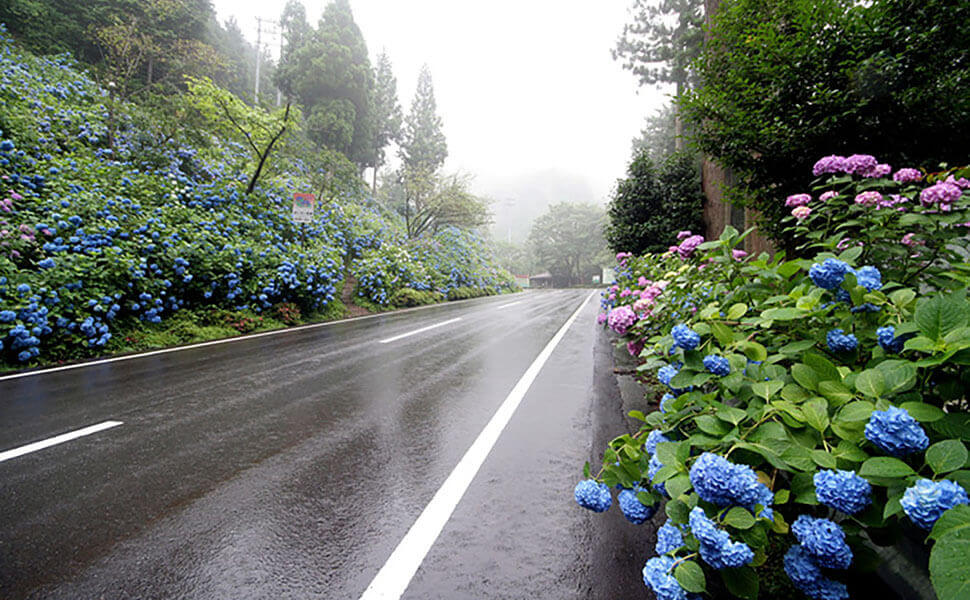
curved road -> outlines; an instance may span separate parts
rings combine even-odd
[[[636,572],[616,578],[606,571],[625,561],[635,565],[641,557],[603,556],[618,515],[591,515],[575,507],[570,493],[597,440],[593,404],[613,392],[593,375],[596,302],[588,290],[560,290],[473,300],[50,373],[0,379],[0,452],[112,420],[122,424],[0,462],[0,598],[359,598],[535,359],[578,309],[578,316],[544,364],[440,532],[412,578],[405,577],[404,599],[648,597]],[[647,533],[636,542],[647,553]]]

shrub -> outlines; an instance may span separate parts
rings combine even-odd
[[[758,583],[772,547],[787,547],[782,566],[792,583],[811,598],[848,598],[841,571],[874,561],[877,546],[891,543],[906,522],[931,532],[930,576],[941,600],[957,599],[969,580],[965,535],[957,532],[970,525],[968,453],[964,442],[970,439],[970,416],[966,414],[970,376],[970,304],[958,251],[902,263],[886,248],[897,242],[896,220],[919,222],[952,244],[963,237],[958,224],[970,220],[970,193],[965,189],[950,193],[947,211],[935,200],[936,212],[922,210],[890,216],[865,206],[845,217],[847,205],[833,201],[814,205],[812,226],[797,225],[810,258],[750,257],[738,248],[744,237],[729,227],[718,240],[699,242],[688,237],[662,255],[622,256],[617,282],[604,295],[601,322],[618,323],[620,313],[635,312],[634,323],[623,320],[623,341],[639,361],[638,373],[656,378],[666,390],[655,413],[630,413],[643,424],[636,433],[615,438],[604,453],[601,469],[584,468],[584,478],[631,490],[646,507],[666,500],[666,516],[682,533],[682,543],[663,547],[674,561],[648,563],[648,586],[670,575],[686,592],[702,592],[715,571],[729,592],[741,598],[757,597]],[[836,248],[847,226],[865,239],[864,245]],[[877,181],[852,179],[839,183],[859,195]],[[811,205],[803,198],[788,199],[788,210]],[[924,181],[913,193],[920,195],[933,186]]]
[[[390,302],[395,306],[400,307],[414,307],[442,302],[445,298],[442,294],[432,291],[421,291],[406,287],[397,291]]]

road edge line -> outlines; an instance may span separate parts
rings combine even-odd
[[[359,600],[397,600],[402,596],[469,486],[546,362],[581,312],[597,292],[593,291],[580,305],[542,350],[515,385],[493,416],[454,468],[363,593]]]

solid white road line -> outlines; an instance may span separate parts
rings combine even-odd
[[[521,303],[523,301],[518,301],[506,304],[497,307],[497,309],[502,309],[517,305]]]
[[[531,364],[485,427],[439,489],[364,592],[359,600],[398,600],[405,591],[411,580],[501,434],[542,368],[569,328],[595,293],[588,296],[582,304],[569,318]]]
[[[403,334],[382,340],[378,343],[386,344],[418,334],[462,320],[462,318],[458,317],[419,329]]]
[[[101,423],[29,444],[5,451],[0,453],[0,462],[2,462],[69,441],[115,427],[124,424],[119,421],[106,421]]]
[[[439,307],[446,304],[433,304],[424,306],[398,310],[387,314],[382,313],[332,321],[311,324],[211,341],[117,357],[86,362],[1,376],[0,381],[9,380],[112,363],[192,349],[230,343],[304,330],[326,327],[355,321],[371,319]],[[474,301],[478,298],[455,301],[448,301],[448,306]]]

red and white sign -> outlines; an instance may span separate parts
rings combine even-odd
[[[292,218],[295,223],[311,223],[313,220],[316,200],[313,194],[296,193],[293,198],[292,211]]]

